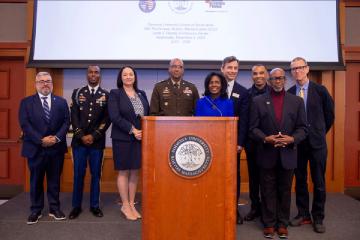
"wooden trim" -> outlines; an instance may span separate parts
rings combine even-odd
[[[29,1],[25,0],[0,0],[0,3],[26,3]]]
[[[360,7],[360,2],[357,0],[342,0],[343,3],[344,1],[345,7]]]
[[[343,49],[345,53],[345,57],[344,59],[346,63],[351,62],[360,62],[360,46],[354,46],[348,47],[350,46],[345,46]]]
[[[1,42],[0,45],[0,57],[3,58],[25,58],[27,54],[27,43],[25,42]]]

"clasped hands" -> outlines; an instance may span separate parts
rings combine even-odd
[[[277,135],[270,135],[266,137],[265,138],[265,143],[268,143],[274,145],[274,147],[285,147],[290,144],[294,142],[294,138],[291,136],[283,134],[282,135],[280,131]]]
[[[132,132],[134,135],[134,136],[137,140],[141,140],[142,138],[142,130],[137,129],[134,127],[133,126]]]
[[[57,140],[55,136],[51,135],[44,137],[41,139],[42,145],[41,143],[42,147],[50,147],[57,143]]]
[[[90,134],[86,135],[85,135],[81,137],[81,139],[84,145],[91,145],[94,141],[94,137]]]

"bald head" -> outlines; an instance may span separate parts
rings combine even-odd
[[[275,68],[271,70],[270,75],[269,81],[271,86],[275,92],[279,92],[283,90],[284,88],[286,79],[285,72],[282,68]]]

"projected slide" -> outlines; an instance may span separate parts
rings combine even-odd
[[[222,60],[224,56],[234,55],[243,61],[289,61],[295,56],[302,56],[313,62],[338,62],[337,9],[337,4],[335,0],[323,1],[223,1],[219,0],[179,1],[136,0],[130,1],[43,1],[39,0],[37,4],[33,54],[33,60],[167,60],[174,57],[180,57],[185,60],[202,61],[217,61]]]

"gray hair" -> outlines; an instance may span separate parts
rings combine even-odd
[[[283,73],[285,77],[285,71],[281,68],[275,68],[270,71],[270,75],[271,75],[277,71],[279,71]]]
[[[172,65],[174,61],[180,61],[183,67],[184,65],[183,60],[179,58],[174,58],[170,60],[169,65],[170,67]]]
[[[37,81],[39,77],[44,76],[49,76],[52,81],[52,78],[49,72],[38,72],[36,75],[36,79]]]
[[[307,65],[307,61],[302,57],[296,57],[290,62],[292,63],[298,61],[302,61],[306,64],[304,65]]]

